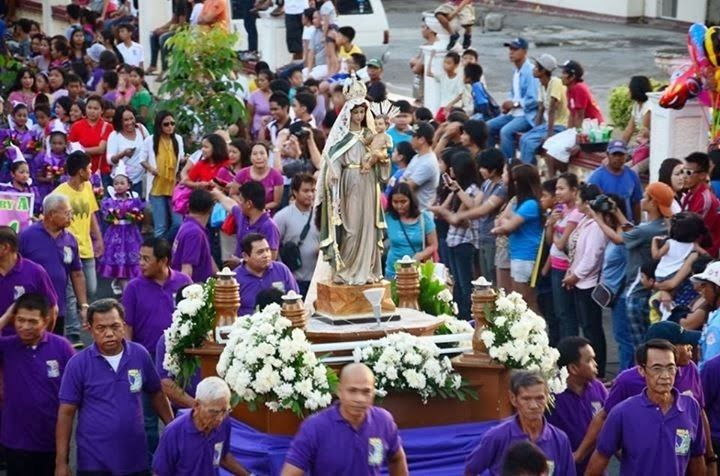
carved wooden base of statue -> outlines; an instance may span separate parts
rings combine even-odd
[[[414,260],[407,256],[397,262],[399,266],[396,273],[396,280],[398,299],[399,303],[398,307],[419,310],[418,300],[420,292],[420,286],[419,273]]]
[[[400,319],[392,300],[390,283],[386,280],[376,284],[356,285],[348,285],[336,284],[325,281],[317,282],[317,296],[314,306],[316,315],[314,317],[325,322],[337,325],[371,322],[376,321],[372,306],[363,293],[368,290],[381,288],[385,290],[381,303],[381,317],[383,322]]]

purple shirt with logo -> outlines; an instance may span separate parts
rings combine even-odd
[[[18,255],[18,259],[16,265],[4,276],[0,276],[0,314],[1,316],[14,302],[18,298],[26,293],[38,293],[44,295],[48,300],[51,307],[57,305],[57,295],[53,285],[46,271],[39,265]],[[14,326],[7,326],[2,330],[2,335],[12,335],[16,334]]]
[[[0,356],[4,373],[4,409],[0,426],[0,441],[4,446],[12,449],[36,452],[55,452],[55,433],[59,404],[59,393],[61,378],[68,362],[75,352],[66,338],[44,331],[42,338],[35,347],[25,345],[18,336],[0,337]]]
[[[474,475],[480,474],[494,476],[501,474],[502,464],[505,454],[513,443],[529,439],[528,435],[521,429],[518,416],[513,416],[504,420],[496,426],[487,431],[482,437],[478,445],[467,458],[465,472]],[[569,476],[575,476],[576,472],[569,440],[567,436],[563,431],[544,421],[543,429],[539,437],[534,442],[544,453],[551,468],[550,474]]]
[[[77,449],[77,471],[103,471],[115,474],[125,474],[146,471],[149,465],[146,456],[148,451],[143,416],[142,393],[153,394],[161,390],[160,380],[149,354],[140,344],[124,340],[124,350],[117,371],[113,369],[94,344],[73,357],[67,365],[60,389],[60,403],[77,406],[78,410],[78,422],[76,431]]]
[[[581,395],[579,395],[569,388],[562,393],[555,396],[555,402],[553,408],[547,415],[547,421],[554,426],[565,432],[569,439],[573,452],[578,448],[584,437],[590,423],[595,414],[602,408],[608,393],[601,381],[595,379],[586,386]],[[580,475],[584,474],[589,457],[584,461],[576,464],[576,473]]]
[[[608,415],[598,439],[597,451],[608,458],[621,449],[623,456],[621,462],[620,475],[685,475],[690,458],[704,455],[705,443],[700,406],[696,400],[690,396],[680,394],[673,388],[675,402],[664,415],[658,406],[649,400],[645,391],[618,404]]]
[[[220,462],[230,449],[230,438],[231,426],[229,418],[225,418],[218,428],[210,431],[207,435],[197,429],[192,418],[192,411],[186,411],[170,423],[164,430],[153,459],[152,468],[154,473],[158,476],[218,476]]]
[[[242,316],[254,313],[257,294],[261,291],[274,287],[288,293],[291,289],[298,293],[300,292],[296,281],[292,273],[283,262],[276,261],[272,261],[261,278],[249,271],[245,264],[235,268],[236,278],[239,284],[239,292],[241,301],[238,315]]]
[[[604,408],[607,413],[616,405],[630,397],[641,394],[646,385],[645,378],[640,374],[637,365],[620,373],[614,380],[608,396],[605,402]],[[691,361],[687,366],[678,366],[678,370],[675,378],[674,386],[681,394],[693,396],[699,403],[702,408],[705,404],[699,372],[695,363]]]
[[[338,403],[329,408],[316,413],[304,421],[292,442],[284,461],[310,474],[342,474],[346,476],[356,476],[379,475],[389,459],[401,449],[401,442],[397,427],[390,412],[378,407],[370,407],[362,424],[357,430],[341,416]]]
[[[48,274],[53,285],[58,299],[59,316],[66,316],[66,292],[70,272],[83,270],[79,255],[77,239],[66,230],[62,230],[57,237],[52,237],[43,224],[39,221],[20,233],[19,238],[19,250],[21,255],[42,266]]]
[[[122,303],[125,309],[125,320],[128,326],[132,326],[132,341],[142,344],[151,355],[155,353],[157,343],[164,330],[170,327],[175,306],[175,295],[180,288],[192,282],[188,276],[170,269],[170,274],[168,278],[162,285],[155,281],[144,276],[140,276],[130,281],[123,294]]]
[[[709,422],[712,438],[720,442],[720,356],[716,356],[705,363],[701,372],[701,378],[704,395],[707,405],[705,408]]]
[[[155,355],[155,367],[159,375],[160,379],[169,379],[174,381],[175,377],[168,372],[163,366],[163,362],[165,357],[166,351],[165,339],[162,336],[157,343]],[[186,393],[194,398],[197,385],[201,380],[201,369],[199,366],[184,389]]]
[[[185,219],[178,232],[173,245],[171,264],[172,270],[181,271],[182,265],[187,264],[192,265],[192,281],[198,283],[204,283],[208,278],[212,276],[212,259],[209,240],[206,230],[193,218],[188,215]]]
[[[242,241],[245,236],[251,233],[259,233],[265,237],[271,250],[278,250],[280,245],[280,236],[279,229],[277,225],[267,212],[264,212],[255,223],[250,224],[247,218],[242,212],[239,206],[233,206],[232,212],[237,224],[237,244],[235,253],[239,258],[242,254]]]

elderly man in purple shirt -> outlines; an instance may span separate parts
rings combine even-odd
[[[47,297],[34,293],[28,293],[19,297],[12,307],[8,309],[0,319],[0,329],[13,320],[17,332],[15,336],[0,337],[0,358],[4,375],[4,411],[0,426],[0,440],[6,451],[8,476],[23,475],[53,476],[55,467],[55,441],[54,434],[59,404],[58,394],[62,375],[74,351],[69,341],[46,330],[50,310]]]
[[[567,388],[564,392],[555,396],[555,401],[547,415],[547,421],[567,434],[573,451],[578,448],[594,415],[601,410],[608,393],[601,381],[597,379],[597,365],[595,361],[595,354],[590,341],[583,337],[571,336],[563,339],[558,343],[557,348],[560,353],[557,367],[564,367],[568,368]],[[584,474],[588,459],[576,462],[576,472],[579,476]]]
[[[197,189],[190,194],[189,201],[189,212],[180,228],[173,244],[171,265],[172,269],[179,271],[192,278],[193,282],[202,283],[217,272],[217,266],[212,257],[209,238],[206,229],[214,204],[212,196],[207,190]]]
[[[212,376],[201,381],[197,387],[196,395],[192,409],[179,416],[165,428],[157,450],[154,456],[152,467],[154,474],[158,476],[219,476],[219,466],[235,475],[248,475],[249,473],[230,453],[230,439],[231,429],[230,420],[227,416],[231,409],[230,404],[231,392],[226,382],[218,377]]]
[[[59,194],[49,194],[43,201],[43,220],[34,224],[19,234],[20,254],[40,265],[48,272],[58,298],[58,318],[56,324],[56,333],[60,334],[64,331],[70,342],[80,343],[80,327],[78,322],[65,322],[67,315],[77,316],[76,313],[66,313],[68,283],[70,280],[80,311],[80,316],[84,324],[86,317],[86,311],[89,306],[87,296],[85,277],[79,255],[77,239],[67,230],[72,218],[72,207],[67,196]]]
[[[17,234],[13,229],[7,226],[0,226],[0,315],[4,313],[19,297],[28,292],[34,292],[44,295],[48,300],[51,307],[48,318],[48,329],[54,329],[57,315],[57,295],[53,285],[46,271],[39,265],[30,260],[23,257],[18,253],[19,241]],[[3,329],[2,334],[7,335],[15,334],[14,326],[9,326]]]
[[[339,402],[329,408],[316,413],[304,421],[292,442],[281,473],[282,476],[302,476],[306,474],[342,474],[348,476],[380,475],[383,464],[387,463],[390,476],[408,475],[407,462],[396,425],[391,414],[383,409],[373,406],[375,391],[374,374],[365,364],[347,364],[342,370],[338,392]]]
[[[575,476],[576,471],[569,439],[564,432],[546,421],[544,413],[547,407],[548,391],[545,379],[538,372],[524,371],[514,371],[510,381],[510,400],[517,413],[486,432],[482,437],[478,445],[466,459],[465,476],[481,475],[500,476],[503,460],[510,447],[516,442],[529,440],[536,444],[544,453],[551,469],[549,473],[566,476]]]
[[[148,352],[139,344],[125,340],[124,310],[121,304],[113,299],[103,299],[93,303],[88,311],[88,321],[94,344],[73,357],[68,364],[60,388],[60,404],[56,434],[56,476],[65,476],[70,474],[68,461],[70,440],[74,417],[78,413],[78,425],[76,433],[78,474],[145,474],[149,471],[148,448],[144,428],[141,393],[150,393],[153,409],[167,425],[174,418],[169,403],[162,391],[159,378]]]
[[[648,341],[639,347],[636,358],[641,373],[646,381],[646,387],[641,394],[629,398],[616,406],[609,414],[598,439],[597,447],[590,460],[586,476],[600,476],[607,467],[610,459],[615,452],[622,451],[620,475],[651,475],[702,476],[706,475],[705,452],[705,439],[701,406],[693,397],[679,393],[674,386],[674,378],[677,371],[675,347],[666,340],[654,339]]]
[[[256,233],[252,233],[245,236],[241,242],[242,254],[244,261],[242,265],[235,269],[239,286],[240,301],[239,316],[254,313],[258,293],[269,288],[275,288],[287,293],[291,290],[299,292],[297,283],[291,271],[281,262],[272,260],[269,244],[263,235]]]

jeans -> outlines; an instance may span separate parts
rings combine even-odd
[[[589,340],[596,354],[596,358],[598,370],[598,378],[604,378],[605,374],[606,358],[606,340],[602,323],[602,308],[590,297],[594,288],[584,289],[576,289],[574,291],[575,304],[576,312],[580,322],[584,337]]]
[[[555,318],[558,320],[559,336],[560,339],[566,337],[579,335],[579,327],[574,302],[573,291],[565,289],[562,285],[562,280],[566,273],[564,270],[551,269],[551,281],[553,297]],[[547,327],[551,327],[550,322]]]
[[[627,320],[630,327],[630,333],[634,347],[636,347],[643,343],[645,334],[649,326],[649,303],[650,293],[646,290],[636,290],[632,294],[626,297],[626,310]]]
[[[489,241],[487,242],[481,242],[478,251],[478,259],[480,270],[480,274],[492,283],[496,280],[495,269],[495,259],[496,247],[494,241]]]
[[[508,161],[514,158],[516,149],[515,142],[515,134],[528,131],[531,127],[525,116],[513,116],[509,114],[503,114],[487,122],[489,135],[488,140],[488,148],[495,147],[498,141],[500,142],[500,148]]]
[[[626,308],[626,298],[622,292],[616,299],[612,307],[612,316],[613,332],[616,343],[617,342],[618,348],[620,371],[630,368],[634,365],[634,348],[630,325],[627,317]]]
[[[151,33],[150,38],[151,55],[150,64],[151,67],[156,67],[157,65],[158,54],[160,53],[162,70],[167,70],[167,56],[168,52],[165,46],[166,41],[174,35],[174,32],[170,31],[159,34]]]
[[[159,430],[158,417],[153,408],[151,402],[151,395],[143,392],[142,397],[144,424],[148,448],[148,453],[149,463],[152,464],[152,459],[159,442]],[[151,354],[152,361],[154,362],[155,358],[154,354]]]
[[[536,164],[535,155],[538,149],[542,144],[543,140],[547,134],[547,124],[546,123],[534,127],[525,133],[521,138],[519,144],[521,162],[528,164]],[[555,125],[553,131],[556,133],[564,131],[565,127],[561,125]]]
[[[80,331],[80,322],[77,307],[78,309],[77,299],[70,279],[67,285],[67,306],[65,320],[65,336],[72,341],[79,341]],[[86,282],[86,288],[88,303],[92,302],[97,289],[97,277],[95,267],[96,262],[94,258],[81,258],[81,261]]]
[[[163,238],[172,243],[174,237],[182,223],[182,217],[172,210],[171,200],[171,196],[164,196],[148,195],[153,217],[154,235],[157,238]]]
[[[473,278],[473,264],[475,260],[476,248],[470,243],[463,243],[453,247],[448,247],[450,265],[450,269],[454,279],[453,297],[458,306],[459,314],[459,318],[467,320],[471,318],[470,308],[471,302],[470,297],[472,290],[471,282]]]
[[[248,43],[248,50],[256,52],[258,51],[258,35],[257,28],[256,24],[257,18],[253,13],[248,13],[244,16],[243,21],[244,27],[247,33]]]

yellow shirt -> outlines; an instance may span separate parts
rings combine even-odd
[[[94,251],[92,245],[92,240],[90,235],[92,215],[98,211],[98,205],[90,182],[85,182],[80,192],[75,190],[67,183],[63,183],[52,192],[67,196],[70,202],[73,214],[72,220],[68,229],[75,237],[78,243],[79,249],[79,255],[81,259],[89,259],[94,258]]]
[[[350,58],[352,54],[358,53],[362,55],[362,51],[357,45],[353,44],[351,49],[346,51],[343,47],[339,48],[338,57],[341,60],[346,60]]]
[[[566,86],[562,85],[562,80],[558,77],[552,77],[548,84],[547,89],[543,88],[542,84],[539,85],[539,99],[544,106],[544,118],[547,122],[547,115],[550,108],[550,102],[551,98],[555,98],[557,101],[557,105],[555,113],[555,119],[554,124],[557,125],[567,126],[569,115],[567,103],[567,99]]]
[[[173,190],[175,186],[175,175],[177,158],[175,154],[172,140],[164,136],[160,138],[156,160],[158,175],[154,177],[152,188],[150,193],[155,196],[172,196]]]

